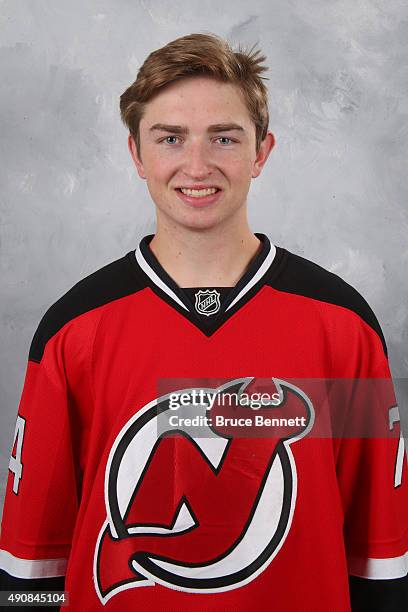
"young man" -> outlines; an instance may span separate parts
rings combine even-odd
[[[260,174],[275,142],[268,128],[267,91],[260,75],[266,69],[258,52],[234,51],[217,36],[195,34],[175,40],[150,55],[121,99],[121,115],[129,130],[129,148],[139,176],[145,180],[157,213],[157,231],[143,238],[138,248],[80,281],[48,310],[33,337],[16,427],[0,540],[3,585],[13,589],[62,588],[65,582],[72,610],[259,610],[327,612],[403,610],[407,592],[407,557],[408,474],[383,335],[373,312],[355,289],[323,268],[271,243],[265,234],[251,232],[247,220],[247,198],[250,182]],[[311,381],[353,381],[329,397],[332,423],[324,428],[326,397],[314,391]],[[378,393],[362,393],[356,381],[385,381]],[[352,435],[340,437],[337,420],[353,422]],[[235,395],[231,410],[222,406],[221,397]],[[375,435],[367,435],[361,423],[373,425]],[[254,402],[267,395],[265,405]]]

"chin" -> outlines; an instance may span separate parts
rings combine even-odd
[[[206,214],[202,215],[193,215],[186,217],[182,219],[173,219],[173,222],[181,227],[185,227],[186,229],[205,230],[209,230],[213,228],[218,226],[225,221],[225,216],[218,214]]]
[[[225,210],[225,206],[211,208],[209,207],[201,210],[197,209],[187,210],[174,210],[173,206],[172,208],[159,207],[156,203],[158,215],[163,217],[163,221],[173,227],[184,228],[187,230],[210,230],[228,221],[229,218],[233,218],[237,214],[238,209]]]

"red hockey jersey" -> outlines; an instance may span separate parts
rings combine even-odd
[[[350,610],[349,575],[382,580],[400,579],[408,573],[408,475],[396,400],[394,396],[383,335],[374,314],[359,293],[339,277],[269,241],[265,235],[257,234],[263,246],[235,288],[182,289],[171,279],[148,248],[152,236],[144,237],[138,248],[80,281],[46,312],[32,340],[11,455],[0,542],[0,569],[19,580],[64,576],[70,610],[152,610],[243,611],[268,609],[280,611],[343,612]],[[255,405],[253,392],[246,406],[236,400],[257,387],[257,380],[272,394],[264,406]],[[346,380],[341,392],[315,393],[314,381],[324,381],[320,389]],[[236,393],[235,402],[226,412],[219,402],[224,393]],[[360,380],[383,382],[362,393],[357,387]]]

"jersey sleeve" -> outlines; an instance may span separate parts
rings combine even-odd
[[[384,342],[370,326],[361,321],[357,340],[351,344],[350,359],[355,359],[358,369],[355,380],[347,381],[347,420],[344,435],[339,443],[337,459],[337,474],[344,515],[344,539],[350,579],[350,587],[353,612],[359,610],[370,601],[372,612],[402,610],[407,602],[408,585],[408,468],[398,406]]]
[[[64,576],[70,551],[78,507],[80,480],[74,457],[70,389],[67,381],[63,351],[64,341],[61,337],[48,343],[40,361],[28,359],[23,388],[19,405],[10,459],[0,538],[0,568],[8,579],[36,580]]]

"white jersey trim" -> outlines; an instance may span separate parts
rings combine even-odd
[[[267,271],[271,265],[274,259],[276,252],[276,248],[271,242],[270,246],[270,250],[264,261],[252,278],[248,282],[229,305],[226,309],[227,311],[233,306],[254,286]]]
[[[349,574],[359,577],[371,579],[392,579],[405,577],[408,573],[408,552],[401,556],[392,558],[368,558],[366,559],[354,557],[350,557],[348,560]]]
[[[32,560],[19,558],[4,550],[0,550],[0,568],[12,576],[17,578],[28,579],[38,579],[65,576],[68,560],[64,558],[56,559],[38,559]]]
[[[136,259],[139,265],[143,270],[156,285],[163,291],[168,295],[177,303],[186,310],[190,310],[187,307],[169,287],[165,284],[151,267],[145,259],[139,247],[138,247],[135,252]]]

